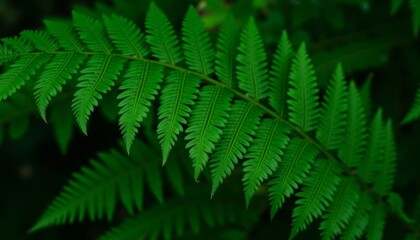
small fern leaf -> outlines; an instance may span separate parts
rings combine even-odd
[[[121,58],[110,56],[112,55],[94,55],[89,60],[85,69],[81,70],[82,75],[79,79],[77,86],[79,89],[74,95],[72,106],[73,111],[76,117],[76,120],[83,133],[87,135],[87,123],[90,115],[93,111],[94,107],[98,106],[98,102],[102,97],[102,95],[110,90],[121,71],[125,60]]]
[[[216,64],[215,68],[217,77],[220,81],[231,87],[234,86],[235,76],[236,61],[238,38],[240,28],[232,15],[228,14],[223,24],[222,24],[217,43],[218,50],[216,54],[216,58],[215,62]]]
[[[182,124],[187,124],[187,118],[189,118],[191,111],[191,106],[194,105],[194,100],[196,99],[200,82],[199,78],[186,72],[172,71],[167,78],[166,86],[163,88],[161,96],[161,104],[158,110],[158,115],[159,123],[157,129],[157,133],[162,147],[163,159],[163,165],[167,161],[170,151],[174,145],[180,132],[182,132],[183,128]]]
[[[4,45],[0,44],[0,67],[3,64],[8,62],[14,59],[15,59],[15,55],[14,57],[13,52],[7,45],[3,44]]]
[[[406,124],[415,120],[420,119],[420,85],[418,89],[417,88],[417,93],[415,99],[415,100],[407,115],[405,116],[403,121],[401,122],[404,124]]]
[[[72,13],[74,26],[75,26],[79,33],[80,37],[86,44],[89,49],[95,52],[100,52],[111,53],[113,48],[110,40],[106,37],[104,28],[102,24],[98,21],[87,16],[83,14],[73,11]]]
[[[300,198],[296,202],[296,206],[293,211],[292,217],[293,217],[291,234],[291,238],[293,238],[301,231],[307,228],[308,225],[313,222],[313,220],[321,216],[332,201],[338,185],[341,180],[341,169],[336,163],[331,160],[319,160],[315,161],[313,169],[303,183],[304,187],[301,192],[300,192],[295,195]]]
[[[50,226],[63,224],[67,222],[72,223],[76,221],[81,221],[88,217],[92,220],[101,219],[105,216],[109,220],[111,220],[116,206],[117,198],[121,200],[126,209],[132,214],[134,207],[141,209],[143,196],[143,178],[152,170],[159,172],[160,170],[156,155],[144,144],[136,141],[135,146],[136,158],[129,158],[115,150],[112,150],[108,153],[99,153],[99,160],[95,160],[91,161],[91,167],[83,167],[80,172],[73,175],[73,179],[69,183],[54,200],[30,231],[32,232]],[[154,177],[153,181],[158,180]]]
[[[17,36],[10,38],[3,38],[2,41],[5,44],[11,46],[14,51],[18,53],[30,53],[33,49],[34,51],[34,47],[31,43],[27,42],[26,38],[20,37],[15,37]]]
[[[334,149],[338,148],[341,144],[343,138],[342,136],[345,129],[344,126],[346,125],[347,103],[347,93],[346,84],[341,64],[338,64],[332,79],[326,91],[325,100],[322,105],[322,109],[320,115],[320,120],[319,125],[316,136],[320,143],[328,149]]]
[[[369,220],[369,214],[372,208],[372,201],[367,193],[362,193],[357,204],[357,207],[355,211],[343,233],[341,239],[346,240],[350,240],[359,239],[363,234],[365,230]]]
[[[212,191],[210,196],[213,196],[218,187],[223,181],[227,177],[230,175],[238,161],[238,159],[243,159],[247,147],[249,147],[253,139],[252,137],[255,135],[255,131],[260,121],[262,111],[254,105],[240,100],[236,100],[232,107],[229,118],[220,140],[217,144],[215,152],[211,160]]]
[[[361,87],[360,90],[360,94],[362,101],[363,105],[363,109],[365,110],[366,119],[370,119],[372,116],[372,107],[373,109],[372,103],[372,99],[371,95],[372,89],[372,75],[370,75],[365,81]]]
[[[239,87],[251,96],[258,100],[264,99],[268,93],[269,85],[267,80],[268,76],[267,65],[267,59],[262,40],[254,19],[251,17],[248,21],[240,36],[240,44],[238,48],[239,53],[236,58],[239,63],[237,67],[237,77],[239,81]]]
[[[147,115],[152,101],[154,100],[163,78],[163,67],[159,65],[150,63],[149,62],[135,61],[130,64],[120,88],[119,89],[123,92],[116,97],[121,100],[118,106],[120,109],[119,113],[120,117],[119,122],[120,127],[126,147],[128,153],[130,151],[131,145],[135,138],[141,123]]]
[[[365,156],[363,160],[360,164],[358,169],[358,173],[361,178],[368,183],[372,183],[374,180],[376,175],[380,168],[380,164],[383,159],[384,144],[385,144],[384,140],[385,134],[384,130],[384,126],[382,118],[382,109],[379,109],[375,115],[370,126],[369,137],[370,135],[367,151]]]
[[[277,170],[274,175],[274,177],[269,183],[269,197],[271,208],[271,218],[273,219],[278,210],[281,209],[286,197],[290,197],[298,187],[298,184],[302,184],[302,183],[310,169],[313,161],[318,153],[317,149],[307,141],[297,138],[293,138],[286,148],[284,156]]]
[[[333,239],[338,235],[345,229],[347,225],[354,213],[358,202],[360,197],[359,193],[360,191],[358,186],[353,179],[349,178],[344,178],[341,182],[335,195],[333,201],[327,210],[327,213],[322,216],[323,220],[320,225],[321,234],[322,238],[326,240]]]
[[[60,46],[66,50],[80,52],[84,49],[84,47],[77,35],[74,31],[72,25],[68,22],[53,20],[45,20],[44,23],[46,25],[48,32],[52,34],[57,40],[58,41]]]
[[[349,167],[357,167],[364,154],[367,141],[367,134],[366,117],[362,102],[361,97],[354,82],[351,82],[349,88],[348,96],[347,119],[347,126],[344,134],[344,138],[342,144],[339,149],[338,155],[341,160]]]
[[[185,58],[187,63],[190,69],[202,73],[206,76],[212,74],[214,71],[214,51],[210,41],[209,35],[206,31],[204,24],[194,8],[190,6],[184,19],[182,28],[184,45],[183,43]]]
[[[286,31],[283,31],[280,39],[277,45],[276,51],[274,55],[274,58],[271,71],[270,70],[271,91],[269,91],[269,101],[270,105],[280,116],[284,116],[287,109],[286,102],[289,74],[290,69],[294,52]]]
[[[21,36],[25,38],[35,46],[35,48],[41,51],[51,52],[56,51],[59,47],[55,40],[51,38],[51,37],[47,32],[43,31],[36,31],[26,30],[21,33]]]
[[[288,100],[289,118],[291,122],[301,127],[303,131],[307,132],[312,130],[316,127],[318,119],[319,97],[317,96],[318,92],[315,74],[313,67],[306,51],[306,47],[304,43],[302,43],[292,63],[292,68],[290,76],[291,81],[290,82],[291,88],[289,88],[288,93],[291,99]]]
[[[256,132],[256,137],[252,144],[249,148],[245,156],[248,160],[244,161],[243,166],[244,175],[242,180],[244,187],[246,206],[248,207],[251,199],[254,194],[263,181],[267,179],[277,168],[283,154],[283,150],[290,139],[287,135],[290,131],[288,127],[278,121],[269,119],[264,119]]]
[[[80,66],[85,58],[85,56],[77,53],[69,53],[65,54],[60,54],[55,56],[46,66],[34,88],[34,94],[37,106],[41,116],[46,123],[46,109],[50,102],[52,97],[56,96],[62,89],[62,87],[66,82],[66,81],[71,79],[73,75],[78,73],[79,66]]]
[[[7,69],[4,73],[0,75],[0,101],[4,99],[5,100],[23,86],[26,82],[26,81],[30,79],[30,76],[35,74],[37,70],[43,66],[50,58],[47,54],[33,54],[31,55],[25,55],[21,57],[12,64],[9,69]]]
[[[383,234],[385,223],[386,217],[386,213],[384,207],[382,203],[380,203],[375,205],[370,214],[369,218],[369,222],[367,228],[367,240],[382,240],[383,238]]]
[[[418,0],[410,0],[410,7],[412,11],[412,17],[413,31],[416,36],[417,36],[418,32],[420,28],[420,1]]]
[[[141,58],[145,57],[149,53],[149,49],[146,45],[144,35],[136,25],[131,21],[127,19],[114,14],[110,16],[104,16],[103,19],[107,31],[112,41],[116,47],[123,55],[128,56],[141,57]]]
[[[215,148],[215,143],[219,141],[222,133],[222,130],[225,126],[230,108],[230,102],[233,96],[230,92],[222,88],[213,86],[205,86],[200,91],[199,100],[194,107],[189,120],[189,125],[186,131],[187,135],[185,139],[189,141],[185,147],[190,148],[189,153],[192,160],[195,181],[197,181],[201,172],[208,162],[209,155]]]
[[[396,168],[396,148],[391,121],[390,120],[386,122],[384,140],[385,144],[383,154],[383,160],[380,167],[379,174],[376,179],[375,182],[374,190],[382,196],[388,195],[390,193],[393,186]]]
[[[167,17],[156,5],[156,4],[152,2],[147,13],[146,20],[146,31],[148,34],[146,37],[146,41],[151,45],[151,49],[154,57],[155,57],[162,61],[167,62],[174,65],[182,60],[182,55],[179,42],[175,34],[174,29]]]

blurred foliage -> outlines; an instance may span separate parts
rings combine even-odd
[[[420,78],[420,50],[419,39],[416,35],[420,13],[412,12],[408,4],[420,6],[417,0],[395,1],[371,0],[210,0],[206,1],[190,0],[174,1],[154,0],[179,28],[187,5],[193,4],[200,12],[210,32],[216,33],[227,14],[231,11],[242,25],[251,14],[256,19],[270,58],[283,29],[287,30],[295,48],[302,41],[306,41],[318,76],[324,83],[338,62],[342,62],[349,79],[354,79],[361,85],[368,77],[371,81],[371,86],[365,85],[366,91],[371,88],[372,108],[383,106],[385,118],[391,118],[395,124],[401,122],[414,99]],[[117,105],[115,96],[108,94],[100,108],[92,117],[97,124],[90,126],[89,137],[83,136],[69,119],[70,100],[64,96],[52,102],[51,117],[46,125],[36,113],[36,107],[31,93],[21,92],[12,97],[10,101],[0,103],[0,223],[3,239],[61,239],[94,239],[110,226],[105,222],[81,224],[50,229],[31,235],[26,233],[47,204],[65,183],[71,173],[86,163],[88,159],[95,156],[97,151],[107,150],[116,144],[120,137],[118,127],[110,123],[117,117]],[[91,15],[114,12],[133,19],[143,28],[143,20],[150,1],[126,0],[100,1],[66,0],[0,0],[0,37],[11,36],[23,30],[41,27],[44,17],[67,18],[74,8]],[[398,146],[397,179],[395,191],[399,193],[405,203],[401,208],[414,209],[416,197],[420,192],[420,164],[415,150],[419,147],[420,121],[396,127],[396,138]],[[267,236],[277,239],[289,230],[283,226],[289,226],[285,217],[271,223],[267,213],[263,213],[261,219],[252,226],[247,234],[248,239],[263,239]],[[396,219],[390,219],[385,229],[385,239],[402,239],[401,227]],[[242,239],[243,232],[228,231],[217,237],[191,235],[191,239]],[[313,227],[301,235],[302,239],[312,239]],[[283,211],[285,216],[290,215],[290,202]],[[150,119],[146,130],[156,126]],[[178,145],[178,152],[183,153]],[[154,133],[146,131],[145,135]]]

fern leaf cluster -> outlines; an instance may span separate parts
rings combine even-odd
[[[396,156],[391,123],[382,119],[382,110],[378,110],[368,127],[370,113],[365,109],[367,104],[354,82],[346,83],[342,65],[338,64],[325,92],[321,94],[315,71],[303,42],[295,52],[285,31],[281,36],[271,65],[268,61],[257,25],[252,18],[240,29],[233,16],[229,16],[221,29],[215,48],[198,14],[191,6],[188,10],[182,24],[181,39],[176,33],[170,21],[158,7],[152,3],[147,14],[144,34],[132,21],[116,15],[95,19],[74,11],[72,22],[46,21],[47,30],[35,32],[26,31],[13,38],[3,39],[0,49],[0,63],[7,68],[0,76],[0,99],[7,99],[31,79],[35,81],[35,97],[41,116],[47,120],[46,110],[50,102],[61,90],[66,82],[78,79],[72,102],[72,110],[81,131],[87,134],[89,118],[104,96],[118,86],[119,125],[127,151],[132,150],[133,160],[117,152],[100,155],[101,161],[92,161],[92,167],[82,169],[49,207],[33,229],[89,218],[112,218],[118,198],[130,213],[136,208],[141,209],[143,175],[158,201],[163,201],[162,180],[156,157],[148,160],[145,156],[157,156],[145,147],[136,143],[135,138],[153,103],[158,106],[157,137],[161,146],[163,163],[171,162],[171,150],[184,131],[196,181],[209,164],[212,185],[211,197],[235,170],[242,169],[245,200],[247,207],[261,185],[267,184],[272,218],[284,203],[286,198],[295,195],[297,199],[292,216],[291,239],[307,228],[315,219],[322,218],[320,227],[322,239],[334,239],[340,235],[345,239],[353,239],[364,234],[370,239],[377,239],[381,236],[387,213],[387,204],[374,196],[388,197],[392,189]],[[148,229],[134,229],[126,234],[124,225],[102,239],[131,239],[157,235],[161,232],[169,239],[171,224],[150,233]],[[185,216],[195,222],[199,205]],[[127,222],[127,227],[145,221],[145,216]],[[184,208],[173,214],[168,212],[168,219],[184,214]],[[178,189],[182,189],[179,179],[175,183]],[[156,211],[166,211],[157,206]],[[38,72],[39,79],[32,78]]]

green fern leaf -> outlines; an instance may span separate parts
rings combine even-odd
[[[32,232],[49,226],[61,224],[67,222],[74,223],[76,220],[81,221],[85,219],[86,215],[92,220],[106,216],[109,221],[112,218],[116,205],[117,198],[121,199],[124,207],[132,214],[135,206],[138,210],[142,208],[143,190],[143,183],[144,175],[148,175],[150,171],[159,172],[160,168],[156,157],[149,147],[142,143],[136,142],[135,148],[136,158],[128,158],[115,150],[112,150],[108,153],[99,153],[99,161],[91,161],[92,168],[83,167],[81,171],[73,175],[73,179],[69,183],[49,206],[42,216],[32,228]],[[149,182],[158,180],[154,177],[148,180]]]
[[[52,34],[57,40],[58,41],[60,46],[66,50],[80,52],[84,49],[83,45],[79,39],[76,33],[74,32],[73,27],[69,22],[60,21],[52,20],[45,20],[44,23],[46,25],[48,32]]]
[[[411,122],[420,118],[420,85],[418,89],[417,88],[417,93],[415,99],[415,100],[407,115],[405,116],[403,121],[401,122],[404,124]]]
[[[349,178],[344,178],[341,182],[331,204],[327,210],[326,214],[322,216],[323,220],[320,225],[322,239],[334,239],[338,235],[345,229],[347,225],[354,213],[360,196],[359,193],[360,191],[358,186],[353,179]]]
[[[358,173],[363,180],[369,183],[373,182],[377,173],[380,168],[380,164],[383,160],[384,137],[385,137],[384,126],[382,119],[382,109],[379,109],[375,115],[372,121],[369,134],[370,136],[367,151],[365,156],[358,169]]]
[[[322,214],[330,204],[333,199],[337,186],[341,180],[340,174],[341,170],[337,164],[331,160],[319,160],[315,161],[313,169],[305,180],[303,181],[304,187],[301,192],[300,192],[295,195],[300,198],[296,202],[296,206],[293,211],[292,217],[293,217],[291,234],[291,238],[294,238],[300,231],[305,229],[315,219],[321,216]]]
[[[394,180],[396,168],[396,149],[395,142],[393,134],[392,125],[390,120],[386,123],[385,130],[384,140],[385,144],[383,154],[383,160],[380,167],[379,174],[376,179],[375,182],[374,190],[382,196],[389,194],[394,183]]]
[[[267,80],[268,76],[266,55],[259,31],[256,25],[255,20],[251,17],[247,23],[240,36],[240,44],[238,48],[239,53],[236,58],[239,63],[237,67],[237,77],[239,80],[239,87],[251,96],[258,100],[264,99],[268,94],[269,85]]]
[[[222,133],[222,130],[225,126],[230,108],[230,102],[233,97],[231,93],[220,87],[206,86],[200,90],[199,100],[194,107],[189,120],[189,125],[186,131],[187,135],[185,139],[189,141],[185,147],[190,148],[189,153],[193,163],[194,175],[196,182],[199,176],[199,175],[208,162],[209,155],[215,148],[215,143],[219,141]]]
[[[87,47],[91,50],[95,52],[100,52],[111,53],[113,48],[110,40],[106,37],[104,28],[102,24],[98,21],[87,16],[83,14],[73,11],[72,13],[74,25],[78,31],[81,39],[85,42]]]
[[[76,53],[70,53],[64,54],[56,55],[46,66],[34,88],[34,94],[37,106],[41,116],[46,123],[46,109],[50,102],[52,97],[56,96],[62,90],[62,86],[66,83],[66,81],[71,79],[75,73],[77,74],[79,67],[82,63],[86,56]]]
[[[339,147],[342,142],[342,136],[345,129],[347,108],[347,93],[346,84],[341,64],[338,64],[330,84],[327,88],[325,97],[325,101],[322,105],[322,109],[320,115],[320,121],[316,136],[320,143],[328,149],[335,149]]]
[[[372,89],[372,76],[370,75],[365,81],[361,87],[360,90],[360,94],[362,101],[363,108],[365,111],[366,119],[367,119],[371,118],[372,114],[372,108],[373,110],[372,103],[372,99],[371,95]]]
[[[215,62],[216,64],[215,68],[218,79],[222,82],[231,87],[234,86],[235,76],[236,59],[239,30],[240,29],[233,16],[230,13],[226,18],[225,22],[222,24],[217,43],[218,49]]]
[[[347,118],[347,127],[344,134],[344,139],[342,144],[339,150],[338,155],[343,162],[349,167],[354,167],[358,166],[360,161],[362,158],[365,151],[365,147],[367,140],[367,135],[366,118],[365,111],[362,104],[361,97],[354,82],[351,82],[349,88],[348,97]]]
[[[203,73],[203,75],[207,76],[214,72],[213,66],[214,64],[214,51],[212,45],[211,45],[209,36],[200,17],[192,6],[190,6],[184,19],[182,28],[184,45],[183,44],[186,61],[190,69]]]
[[[110,90],[121,71],[122,70],[125,59],[120,58],[109,55],[94,55],[89,60],[86,67],[80,72],[83,74],[79,79],[77,86],[79,89],[74,95],[72,107],[76,117],[76,120],[83,133],[87,135],[87,124],[89,117],[95,106],[98,106],[98,102],[102,97],[102,95]]]
[[[410,0],[410,7],[412,11],[412,17],[413,31],[416,36],[417,36],[418,32],[420,28],[420,1],[416,0]]]
[[[12,64],[9,69],[7,69],[4,73],[0,75],[0,101],[6,99],[14,93],[24,85],[30,78],[30,76],[35,74],[37,69],[41,68],[49,59],[49,56],[45,54],[34,54],[30,55],[25,55],[21,57]]]
[[[294,52],[286,31],[283,31],[280,39],[277,45],[276,51],[274,55],[274,58],[271,71],[270,70],[271,78],[270,76],[271,84],[271,90],[269,93],[270,96],[269,101],[271,107],[273,107],[280,116],[284,116],[287,109],[286,105],[287,89],[288,85],[289,75],[290,68],[294,54]]]
[[[293,138],[285,149],[285,153],[283,158],[279,165],[278,170],[275,172],[274,177],[269,183],[269,197],[271,208],[271,218],[275,217],[274,216],[284,203],[286,197],[290,197],[298,187],[298,184],[302,184],[302,183],[310,169],[313,161],[318,153],[317,149],[307,141],[297,138]]]
[[[251,199],[255,192],[264,180],[266,180],[277,168],[283,154],[283,150],[290,139],[286,134],[288,134],[290,130],[287,126],[277,121],[269,119],[264,119],[256,132],[256,137],[252,144],[249,148],[245,156],[248,160],[244,161],[243,166],[244,175],[242,180],[244,185],[246,205],[248,207]]]
[[[385,223],[386,213],[384,207],[382,204],[383,203],[379,203],[374,206],[374,207],[371,212],[369,218],[369,222],[367,228],[367,240],[379,240],[383,239],[383,232]]]
[[[71,139],[74,133],[74,126],[73,115],[69,104],[65,104],[64,106],[60,104],[59,106],[56,105],[52,107],[51,112],[51,116],[50,120],[53,128],[55,137],[61,153],[63,156],[67,153],[69,145],[70,145]]]
[[[301,127],[303,131],[307,132],[312,130],[316,127],[318,119],[318,108],[319,104],[318,101],[319,97],[317,96],[318,92],[316,80],[314,73],[313,67],[306,51],[306,47],[304,43],[302,43],[292,63],[292,68],[290,76],[291,81],[290,82],[291,87],[288,91],[288,95],[292,98],[287,101],[289,110],[289,118],[291,122]]]
[[[14,59],[16,59],[15,58],[12,51],[8,46],[4,44],[0,44],[0,67],[3,64],[8,62]]]
[[[372,208],[372,201],[367,193],[365,192],[366,193],[362,193],[357,204],[357,207],[355,211],[343,233],[341,239],[346,240],[350,240],[359,239],[363,234],[365,230],[369,220],[369,214]]]
[[[173,71],[168,76],[165,88],[163,88],[161,98],[161,104],[158,111],[158,117],[160,121],[157,129],[158,137],[162,146],[163,160],[163,165],[167,161],[170,151],[177,139],[178,134],[184,130],[182,124],[186,124],[191,112],[191,106],[194,105],[194,101],[198,92],[198,88],[200,83],[200,79],[194,75],[188,74],[190,73]]]
[[[213,196],[218,187],[223,181],[227,177],[230,175],[234,168],[234,165],[238,163],[238,159],[242,159],[246,152],[246,148],[249,147],[253,139],[251,138],[255,135],[255,131],[260,121],[262,111],[254,105],[240,100],[236,100],[232,107],[229,118],[220,140],[217,144],[214,155],[211,160],[212,189],[211,196]]]
[[[103,19],[107,31],[112,41],[116,47],[123,55],[128,56],[143,57],[147,56],[149,52],[149,48],[146,46],[144,34],[140,30],[133,22],[128,20],[125,18],[113,14],[110,16],[104,16]]]
[[[18,53],[30,53],[33,49],[34,51],[34,47],[31,43],[27,42],[26,38],[20,37],[15,37],[17,36],[10,38],[3,38],[2,41],[5,44],[11,46],[14,51]]]
[[[52,52],[56,51],[59,47],[55,40],[51,38],[51,37],[48,32],[42,31],[36,31],[26,30],[21,33],[21,36],[25,38],[35,46],[35,48],[41,51]]]
[[[147,42],[151,45],[151,49],[154,57],[155,57],[162,61],[167,62],[174,65],[182,60],[182,55],[181,50],[179,46],[179,42],[175,34],[173,27],[169,21],[166,15],[152,2],[146,16],[146,31],[148,34],[146,37]]]
[[[163,67],[159,65],[147,62],[136,61],[131,63],[126,73],[120,89],[123,92],[116,98],[121,99],[119,106],[120,110],[119,113],[120,117],[119,122],[120,127],[127,150],[128,153],[137,133],[141,123],[147,115],[148,112],[151,105],[151,101],[154,100],[163,78]]]

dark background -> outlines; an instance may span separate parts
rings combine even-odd
[[[395,16],[390,16],[390,5],[388,1],[333,0],[329,1],[233,0],[229,1],[209,1],[201,11],[209,26],[212,34],[216,33],[220,23],[219,19],[225,12],[221,5],[228,6],[235,16],[243,23],[249,15],[255,15],[266,46],[267,53],[271,54],[283,29],[287,30],[295,48],[302,41],[306,41],[319,78],[324,85],[337,62],[342,62],[347,73],[347,79],[355,79],[360,86],[370,77],[372,81],[371,94],[374,111],[382,105],[385,117],[394,121],[398,148],[398,161],[395,191],[402,194],[409,213],[416,197],[420,193],[419,158],[416,154],[419,145],[420,121],[404,126],[399,124],[413,101],[420,78],[420,56],[418,37],[413,35],[409,8],[405,4]],[[6,114],[0,112],[0,228],[2,239],[61,239],[92,239],[105,231],[109,226],[108,222],[83,223],[47,229],[28,236],[27,231],[32,225],[70,177],[72,172],[76,171],[99,151],[105,151],[114,146],[121,139],[117,124],[110,123],[107,111],[102,109],[96,110],[90,122],[97,123],[89,125],[89,137],[84,136],[76,126],[66,154],[62,154],[55,140],[52,125],[44,123],[33,106]],[[0,38],[12,36],[26,29],[42,28],[42,20],[47,17],[58,17],[69,18],[73,7],[99,13],[111,10],[135,20],[141,27],[149,1],[139,1],[127,0],[122,1],[42,0],[0,0]],[[197,1],[162,1],[156,1],[178,28],[189,3],[202,7]],[[270,221],[263,219],[252,235],[256,240],[268,234],[274,237],[280,232],[267,232],[277,228],[269,228]],[[392,218],[386,223],[387,239],[399,239],[402,229],[394,233],[394,229],[401,229],[399,222]],[[12,123],[28,119],[28,127],[10,130]],[[287,214],[279,214],[283,217]]]

